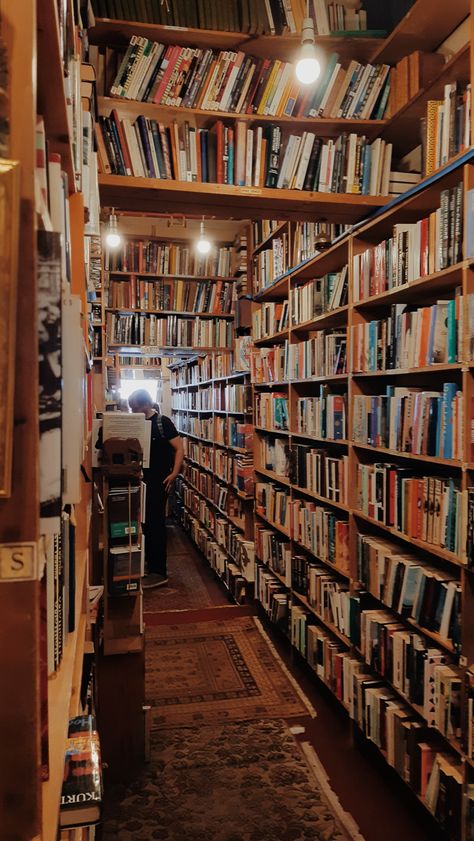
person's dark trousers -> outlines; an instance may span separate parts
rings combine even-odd
[[[146,518],[143,531],[145,535],[145,555],[146,573],[156,573],[167,578],[167,546],[166,523],[166,505],[168,496],[163,485],[147,484]]]

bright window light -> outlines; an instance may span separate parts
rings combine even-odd
[[[120,383],[120,395],[122,400],[128,400],[129,396],[135,391],[141,389],[145,389],[150,395],[153,402],[157,402],[157,382],[153,379],[122,379]]]

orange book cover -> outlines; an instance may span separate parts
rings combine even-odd
[[[423,367],[428,364],[427,357],[429,346],[430,328],[433,311],[431,307],[424,307],[421,311],[421,328],[420,343],[418,351],[418,367]]]

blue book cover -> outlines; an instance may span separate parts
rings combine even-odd
[[[443,441],[443,458],[450,459],[453,457],[453,400],[457,392],[457,385],[454,383],[445,383],[443,387],[443,424],[444,428]]]
[[[406,570],[404,584],[398,608],[398,612],[405,618],[411,616],[418,585],[422,571],[421,567],[417,566],[408,566]]]
[[[443,414],[443,398],[441,397],[436,398],[438,404],[437,413],[436,439],[435,442],[435,453],[438,454],[440,453],[441,439],[441,434]]]
[[[467,190],[466,199],[466,219],[465,223],[466,235],[466,252],[465,257],[470,258],[474,256],[474,189]]]

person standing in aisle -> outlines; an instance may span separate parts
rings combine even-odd
[[[151,435],[150,466],[144,470],[144,480],[146,484],[146,507],[144,528],[145,542],[145,557],[146,573],[142,581],[143,587],[147,589],[165,585],[168,581],[167,566],[166,510],[168,496],[174,481],[181,469],[184,454],[182,440],[172,421],[167,417],[160,414],[158,406],[154,404],[150,395],[146,390],[141,389],[132,393],[129,398],[129,405],[133,413],[143,413],[152,425]]]

